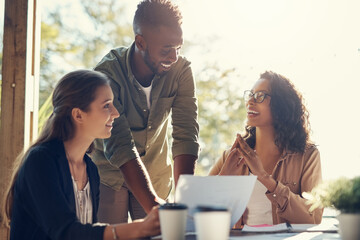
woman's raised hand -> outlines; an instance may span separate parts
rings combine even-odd
[[[245,141],[241,136],[242,135],[238,134],[236,139],[239,153],[242,158],[245,162],[245,163],[249,168],[253,175],[260,176],[267,173],[265,171],[261,160],[256,153],[256,151],[251,148]]]
[[[233,148],[230,153],[226,159],[219,173],[219,175],[239,175],[241,170],[239,167],[240,164],[242,160],[240,153],[238,148]]]

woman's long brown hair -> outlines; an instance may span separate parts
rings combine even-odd
[[[2,208],[3,224],[8,227],[11,219],[14,196],[14,188],[19,171],[31,149],[41,144],[54,139],[58,139],[64,141],[71,139],[73,137],[74,127],[72,120],[71,112],[73,108],[79,108],[85,112],[89,110],[89,106],[96,96],[96,91],[99,87],[110,84],[107,76],[99,72],[88,70],[78,70],[66,74],[57,84],[53,92],[52,101],[53,109],[52,113],[46,122],[37,140],[24,152],[18,155],[14,162],[12,170],[12,175],[7,189],[4,196],[4,205]],[[92,146],[91,144],[88,151],[92,151]]]

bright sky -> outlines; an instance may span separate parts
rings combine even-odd
[[[239,94],[245,89],[249,89],[258,78],[259,74],[267,70],[272,70],[290,78],[304,95],[310,114],[310,119],[313,131],[312,139],[319,145],[323,169],[323,176],[326,180],[343,176],[352,177],[360,174],[360,111],[356,103],[360,101],[360,13],[360,1],[356,0],[296,0],[249,0],[176,0],[182,11],[184,18],[184,38],[199,44],[199,48],[192,48],[185,56],[192,61],[195,71],[203,66],[205,62],[214,62],[223,68],[235,68],[241,73],[242,79],[233,79],[240,83]],[[129,21],[132,21],[133,14],[136,8],[137,1],[129,1]],[[62,3],[67,1],[54,0],[42,2],[44,7],[49,7],[57,3]],[[72,1],[72,11],[77,5],[76,1]],[[209,46],[206,52],[202,46]]]

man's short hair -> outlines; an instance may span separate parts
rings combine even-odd
[[[182,22],[182,16],[178,6],[174,5],[170,0],[142,0],[138,5],[135,14],[133,22],[133,29],[135,34],[142,34],[141,28],[148,27],[152,28],[162,26],[173,27],[177,27],[181,26]]]

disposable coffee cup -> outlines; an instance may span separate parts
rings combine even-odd
[[[229,236],[231,215],[227,208],[215,206],[199,206],[195,208],[194,218],[197,240],[227,240]]]
[[[160,224],[162,239],[165,240],[185,240],[186,227],[187,213],[188,209],[185,204],[173,203],[167,203],[160,206],[159,209]]]

